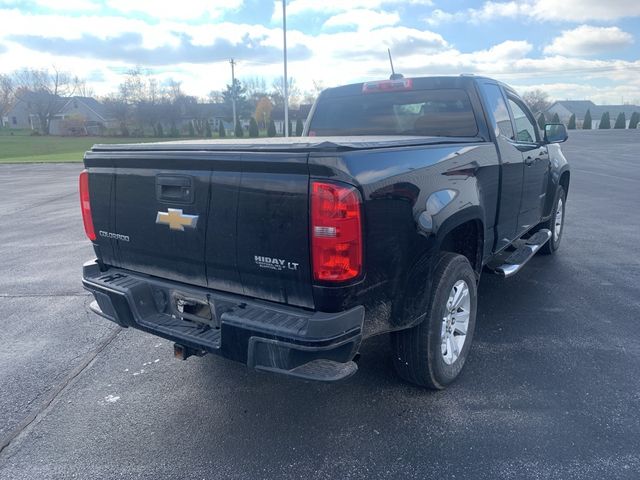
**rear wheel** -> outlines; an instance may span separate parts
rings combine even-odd
[[[558,186],[554,202],[554,206],[551,217],[546,221],[540,224],[538,228],[539,229],[545,228],[550,230],[552,235],[548,242],[545,243],[539,251],[543,254],[552,254],[559,248],[563,233],[566,207],[566,194],[562,186]]]
[[[423,322],[413,328],[393,333],[392,340],[395,368],[402,378],[418,385],[436,389],[442,389],[455,380],[462,370],[470,348],[475,327],[477,295],[475,274],[467,258],[461,255],[450,253],[442,253],[438,259],[426,317]]]

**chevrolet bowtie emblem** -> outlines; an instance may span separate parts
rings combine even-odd
[[[168,212],[157,212],[156,223],[168,225],[171,230],[175,230],[184,231],[185,227],[191,228],[195,228],[198,220],[198,215],[193,215],[183,214],[182,209],[178,209],[168,208]]]

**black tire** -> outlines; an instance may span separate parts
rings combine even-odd
[[[476,276],[467,258],[461,255],[450,253],[441,253],[437,259],[426,317],[419,325],[403,331],[395,332],[391,335],[394,365],[399,375],[404,379],[417,385],[439,390],[444,388],[458,377],[464,365],[472,342],[475,325],[477,302],[477,293]],[[468,287],[469,305],[469,318],[466,337],[456,360],[448,365],[442,350],[443,342],[442,338],[443,318],[449,311],[447,303],[455,285],[462,279]]]
[[[552,234],[551,238],[541,247],[539,251],[541,254],[548,255],[555,253],[558,249],[563,235],[566,211],[566,194],[562,186],[558,186],[554,200],[554,204],[551,216],[547,221],[543,222],[538,226],[537,230],[542,229],[549,229]],[[560,201],[562,202],[561,223],[559,235],[555,235],[556,218]]]

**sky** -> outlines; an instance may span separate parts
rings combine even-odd
[[[597,103],[640,103],[640,0],[524,0],[520,1],[398,0],[287,0],[288,73],[302,90],[311,89],[315,81],[326,87],[355,82],[389,78],[388,47],[392,51],[396,70],[407,76],[474,74],[492,76],[522,91],[540,88],[554,99],[590,99]],[[139,65],[165,85],[171,79],[182,82],[183,92],[201,97],[230,83],[229,57],[236,59],[236,76],[240,79],[259,76],[270,82],[283,74],[282,1],[263,0],[0,0],[0,74],[24,68],[56,68],[86,79],[99,96],[115,91],[125,72]]]

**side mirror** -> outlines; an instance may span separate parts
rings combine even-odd
[[[549,144],[554,143],[560,143],[565,142],[568,138],[567,130],[564,124],[546,124],[544,131],[544,139],[545,143]]]

